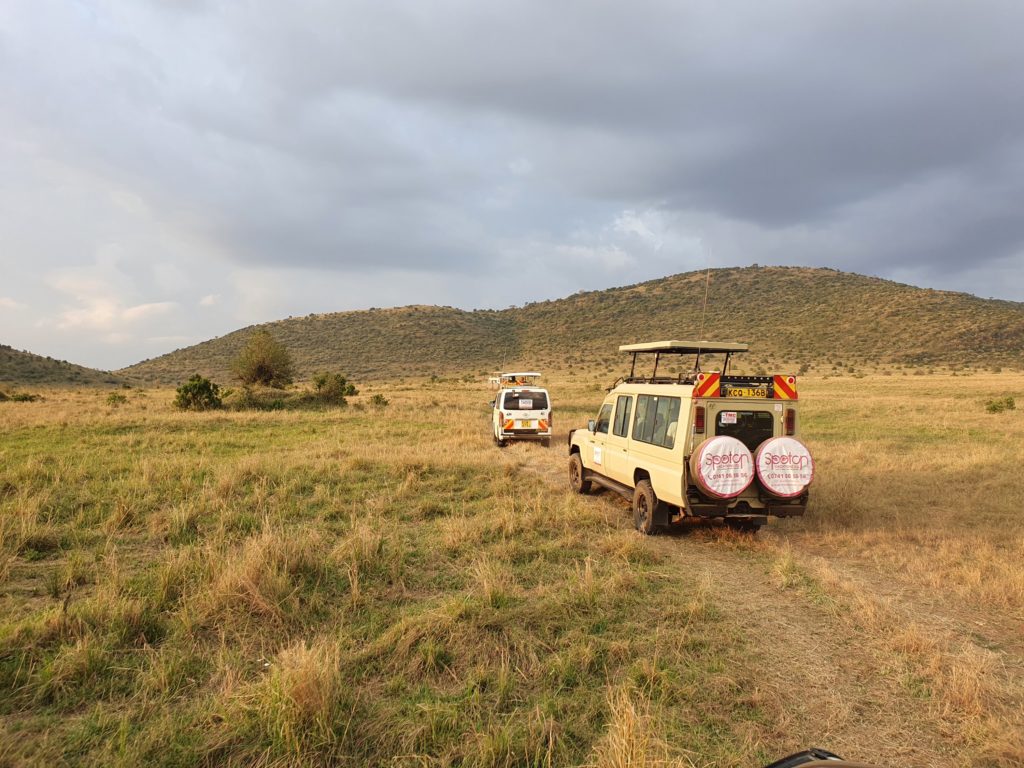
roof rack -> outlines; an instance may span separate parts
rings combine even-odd
[[[499,374],[499,379],[514,379],[535,378],[539,378],[542,374],[538,372],[510,372],[508,373],[503,373]]]
[[[702,340],[669,340],[621,345],[618,350],[633,354],[630,375],[621,380],[627,383],[693,383],[695,377],[701,370],[700,363],[702,354],[725,353],[725,359],[722,371],[723,376],[727,373],[729,362],[732,354],[749,351],[749,346],[745,343]],[[695,354],[694,367],[692,373],[671,377],[657,375],[658,364],[662,355],[686,355]],[[650,377],[636,375],[636,363],[638,354],[655,354],[654,369]]]

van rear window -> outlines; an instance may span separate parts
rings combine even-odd
[[[716,435],[724,435],[733,437],[740,440],[752,452],[756,451],[760,444],[773,436],[774,428],[774,419],[772,413],[767,411],[722,411],[717,415],[716,424]]]
[[[548,410],[548,400],[546,392],[542,391],[523,390],[514,392],[506,392],[504,398],[504,410]]]

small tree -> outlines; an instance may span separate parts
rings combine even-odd
[[[188,381],[177,388],[174,404],[178,409],[200,411],[221,408],[222,404],[219,386],[198,374],[194,374]]]
[[[325,373],[317,373],[313,379],[314,386],[317,397],[323,401],[340,405],[347,404],[346,397],[357,395],[359,390],[344,376],[338,373]]]
[[[232,371],[241,382],[246,385],[258,384],[275,387],[282,387],[293,382],[294,368],[291,356],[287,349],[266,330],[260,328],[251,335],[245,347],[232,364]]]

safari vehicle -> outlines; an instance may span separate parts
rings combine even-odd
[[[503,373],[498,376],[499,386],[492,403],[492,433],[497,446],[504,447],[510,440],[527,440],[540,441],[545,447],[549,447],[552,431],[552,411],[549,393],[534,382],[542,375],[536,372]]]
[[[706,341],[662,341],[621,346],[619,350],[633,354],[630,375],[615,382],[594,420],[569,434],[569,481],[575,492],[586,493],[596,484],[617,492],[632,500],[634,524],[645,535],[684,517],[723,518],[728,525],[755,532],[771,516],[784,517],[802,515],[806,509],[814,462],[799,436],[797,381],[793,375],[732,376],[727,373],[731,356],[748,350],[747,344]],[[664,357],[695,355],[693,369],[686,373],[658,376],[658,366]],[[725,355],[721,371],[702,371],[702,356]],[[654,357],[651,375],[637,375],[637,360],[640,355]]]

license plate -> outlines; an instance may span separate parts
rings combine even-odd
[[[520,428],[534,428],[534,421],[530,420],[520,420],[518,426]]]
[[[768,398],[768,392],[766,387],[726,387],[722,396],[729,398]]]

